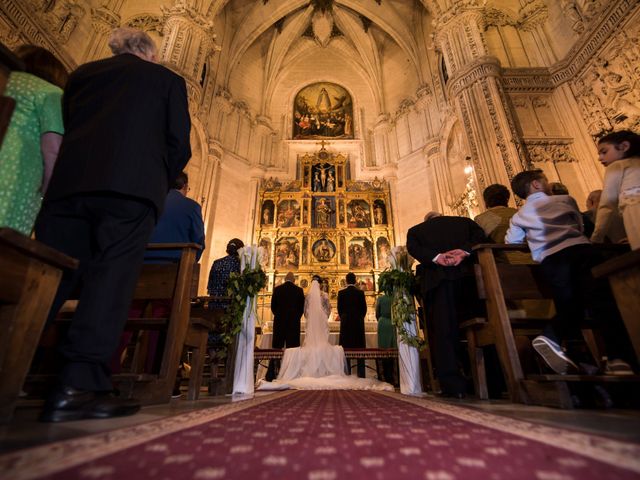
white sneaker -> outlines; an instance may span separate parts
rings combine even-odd
[[[536,351],[545,361],[549,367],[557,373],[563,375],[567,373],[570,367],[578,371],[577,365],[568,357],[557,343],[547,337],[540,335],[535,338],[532,342],[532,346]]]
[[[630,365],[626,362],[620,359],[614,359],[610,360],[607,360],[604,367],[604,374],[607,375],[623,376],[628,375],[633,375],[634,373]]]

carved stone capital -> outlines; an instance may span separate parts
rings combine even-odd
[[[556,87],[553,82],[551,74],[548,68],[511,68],[502,70],[502,81],[506,92],[538,92],[543,93],[552,92]]]
[[[182,21],[186,22],[192,27],[199,29],[207,36],[215,40],[216,36],[213,31],[213,21],[204,16],[196,9],[187,4],[186,0],[176,0],[176,3],[172,7],[160,6],[163,16],[164,23],[172,21]]]
[[[458,96],[461,92],[475,83],[487,77],[501,77],[502,73],[500,62],[497,58],[489,56],[483,56],[458,71],[454,77],[450,79],[447,86],[450,96],[454,97]]]
[[[127,21],[126,26],[129,27],[138,29],[147,32],[153,31],[161,35],[163,30],[163,18],[157,15],[149,14],[142,14],[134,17]]]

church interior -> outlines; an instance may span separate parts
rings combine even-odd
[[[200,259],[194,296],[206,296],[212,262],[224,256],[230,238],[262,247],[266,286],[257,296],[257,348],[271,349],[271,294],[290,271],[306,293],[314,275],[321,275],[334,309],[347,272],[354,272],[369,306],[365,320],[368,347],[377,345],[376,301],[381,274],[390,268],[393,247],[407,245],[407,232],[431,211],[472,219],[486,210],[481,193],[491,184],[509,185],[516,173],[540,168],[550,181],[564,184],[582,212],[590,192],[602,188],[605,170],[598,160],[597,138],[614,130],[640,130],[640,0],[3,0],[0,4],[0,42],[11,50],[26,43],[48,48],[71,72],[80,65],[111,56],[107,41],[113,28],[129,27],[146,31],[158,47],[158,62],[185,78],[191,125],[188,197],[201,205],[206,247]],[[491,400],[478,395],[479,378],[468,378],[477,391],[463,399],[437,398],[431,363],[423,352],[421,360],[424,395],[402,396],[399,392],[321,391],[260,392],[240,398],[214,392],[204,383],[198,400],[180,398],[145,407],[135,416],[47,425],[35,421],[42,399],[21,400],[10,422],[0,425],[0,477],[8,479],[44,478],[306,478],[320,480],[343,478],[424,478],[429,480],[526,478],[547,480],[640,478],[640,376],[601,385],[615,390],[616,405],[603,405],[598,399],[574,409],[566,382],[549,379],[549,389],[532,396],[526,388],[513,393],[510,373],[491,388]],[[335,312],[329,318],[330,335],[336,343],[340,325]],[[368,375],[376,375],[376,360],[367,359]],[[524,203],[512,195],[508,205],[517,209]],[[640,337],[637,315],[630,336]],[[556,391],[565,399],[550,407]],[[500,363],[486,355],[487,369]],[[478,356],[468,359],[466,369],[473,369]],[[618,407],[618,397],[632,398]],[[262,362],[255,374],[266,374]],[[635,264],[636,291],[640,274]]]

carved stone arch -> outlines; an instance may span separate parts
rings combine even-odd
[[[140,12],[121,23],[124,26],[134,28],[147,32],[153,32],[161,36],[163,26],[162,17],[156,14],[147,12]]]
[[[208,138],[204,126],[198,117],[191,116],[191,130],[190,139],[192,156],[185,169],[189,177],[190,195],[193,199],[200,203],[202,198],[205,196],[207,187],[207,180],[204,176],[206,171],[205,165],[208,160]]]

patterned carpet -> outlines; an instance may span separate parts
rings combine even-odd
[[[465,408],[397,394],[356,391],[297,391],[277,393],[269,396],[193,412],[137,426],[8,454],[0,457],[0,477],[6,480],[39,478],[120,480],[133,479],[300,479],[321,480],[344,479],[395,479],[402,478],[435,480],[474,479],[534,479],[539,480],[640,479],[640,445],[514,420]]]

